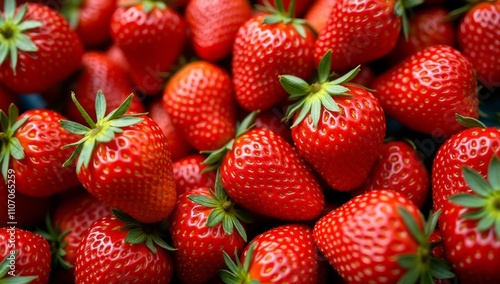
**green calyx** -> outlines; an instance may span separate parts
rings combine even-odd
[[[239,123],[237,124],[235,137],[219,149],[212,151],[201,151],[202,154],[208,154],[208,157],[202,163],[208,165],[202,172],[203,173],[218,169],[224,157],[228,151],[232,150],[234,143],[235,139],[236,139],[255,126],[254,122],[255,118],[259,111],[252,112]]]
[[[284,89],[290,94],[289,99],[298,101],[288,107],[286,112],[285,119],[288,120],[298,112],[298,115],[291,127],[294,127],[304,120],[307,115],[311,114],[313,125],[316,129],[320,120],[321,112],[323,107],[332,112],[340,112],[340,109],[333,97],[350,97],[349,89],[341,85],[348,82],[356,76],[360,70],[359,66],[355,68],[346,74],[336,79],[330,80],[332,75],[331,71],[332,51],[328,50],[320,61],[318,68],[318,82],[311,84],[300,78],[292,75],[279,75],[279,81]]]
[[[470,209],[461,216],[462,218],[477,221],[477,228],[480,233],[488,230],[493,229],[498,239],[500,239],[500,158],[495,155],[490,162],[488,169],[488,181],[478,172],[466,166],[462,167],[462,174],[468,186],[472,189],[473,193],[459,193],[454,195],[449,198],[451,202]]]
[[[250,278],[249,272],[250,264],[255,249],[257,245],[257,242],[253,242],[249,247],[246,255],[243,264],[240,262],[238,254],[235,249],[235,261],[233,261],[229,255],[225,252],[223,252],[223,257],[228,268],[226,271],[225,269],[220,271],[219,275],[222,281],[227,284],[258,284],[261,282]]]
[[[12,271],[10,267],[12,263],[16,263],[15,259],[17,256],[18,252],[16,251],[12,254],[8,254],[0,263],[0,283],[5,284],[26,284],[31,282],[38,278],[38,276],[17,276],[14,271]]]
[[[410,28],[409,18],[407,12],[413,8],[417,7],[417,6],[422,4],[425,0],[397,0],[397,1],[394,8],[394,13],[398,16],[400,16],[402,20],[401,23],[404,37],[407,42],[409,40]]]
[[[115,138],[115,134],[122,133],[124,128],[141,122],[142,120],[139,116],[145,115],[144,113],[126,114],[130,106],[134,94],[129,95],[125,101],[116,109],[105,116],[106,108],[106,101],[103,92],[99,90],[95,101],[96,121],[95,123],[77,100],[74,93],[71,94],[71,97],[76,106],[90,127],[71,121],[63,120],[59,121],[63,128],[74,134],[84,136],[79,141],[63,146],[63,148],[76,146],[76,148],[68,160],[62,166],[67,166],[72,164],[78,157],[76,169],[78,174],[82,167],[87,168],[93,154],[93,151],[99,143],[105,143],[111,141]]]
[[[206,225],[209,227],[214,227],[221,224],[225,233],[228,235],[232,235],[235,228],[244,241],[247,242],[247,235],[240,221],[247,223],[251,222],[251,220],[245,213],[245,212],[235,207],[235,203],[228,197],[222,185],[220,174],[220,170],[218,170],[216,175],[215,192],[211,191],[210,192],[211,197],[200,195],[191,195],[187,197],[194,202],[201,205],[212,209],[207,219]]]
[[[134,245],[145,244],[153,253],[157,253],[157,246],[167,250],[172,251],[177,250],[166,243],[165,239],[168,233],[168,222],[166,221],[158,223],[147,224],[139,222],[130,216],[123,212],[117,209],[112,209],[114,216],[125,224],[119,230],[128,231],[125,240],[126,243],[129,243]]]
[[[133,5],[142,4],[142,8],[143,10],[146,14],[150,12],[154,9],[165,10],[167,7],[166,1],[160,0],[130,0],[132,1],[128,1],[122,6],[126,7],[133,6]]]
[[[485,124],[478,120],[474,118],[470,117],[466,117],[457,113],[456,112],[455,117],[458,123],[467,128],[486,128]]]
[[[441,212],[440,210],[435,213],[430,215],[429,219],[424,226],[424,231],[421,230],[415,220],[405,208],[399,206],[398,211],[410,233],[410,235],[418,242],[418,251],[414,254],[400,255],[397,259],[400,265],[407,270],[398,283],[403,284],[412,284],[416,283],[425,284],[433,284],[435,279],[447,279],[452,278],[455,276],[451,271],[451,265],[441,259],[437,258],[432,255],[432,249],[439,243],[429,243],[428,239],[434,230],[439,216]]]
[[[0,65],[3,64],[7,57],[10,57],[10,65],[15,75],[16,71],[19,51],[28,52],[34,52],[39,51],[37,47],[29,37],[25,33],[28,31],[42,26],[42,23],[38,21],[28,20],[24,20],[27,9],[27,4],[24,4],[16,14],[16,5],[15,0],[5,0],[4,5],[4,10],[3,14],[0,14]]]
[[[38,229],[37,232],[39,234],[43,237],[50,243],[52,260],[51,264],[53,269],[57,270],[61,269],[66,270],[73,268],[74,267],[63,258],[66,256],[66,251],[65,249],[68,243],[63,240],[66,235],[71,231],[67,230],[61,232],[58,226],[53,226],[51,219],[49,214],[47,214],[45,222],[45,230]]]
[[[21,160],[25,157],[24,150],[19,140],[15,136],[16,131],[28,120],[28,117],[18,120],[19,114],[18,108],[12,103],[9,107],[8,114],[5,114],[3,110],[0,110],[0,116],[2,131],[0,134],[1,151],[0,154],[1,172],[5,182],[7,182],[7,178],[10,161],[11,157],[17,160]]]
[[[309,25],[306,20],[302,19],[295,18],[295,12],[296,0],[291,0],[290,5],[288,11],[285,10],[282,0],[274,0],[274,7],[266,0],[264,0],[264,6],[260,5],[256,5],[257,9],[270,14],[264,18],[263,23],[271,25],[273,24],[282,23],[286,25],[291,24],[299,34],[301,36],[304,38],[306,37],[306,32],[305,27],[309,28],[314,31]]]
[[[76,29],[77,28],[80,16],[80,10],[82,6],[83,0],[68,0],[66,1],[65,1],[60,11],[61,14],[67,19],[69,24],[72,29]]]

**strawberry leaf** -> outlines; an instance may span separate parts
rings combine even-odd
[[[38,276],[22,276],[10,277],[6,277],[10,269],[10,261],[8,257],[11,255],[9,253],[0,263],[0,283],[4,284],[26,284],[31,282],[38,278]],[[14,259],[17,257],[18,253],[16,250],[14,253]]]
[[[443,260],[435,257],[430,259],[430,272],[433,278],[438,279],[450,279],[456,276],[451,272],[452,268],[450,264]]]
[[[467,128],[486,128],[485,124],[475,118],[462,116],[462,115],[457,113],[456,112],[455,117],[458,123],[466,127]]]
[[[304,80],[298,77],[291,75],[279,75],[278,78],[281,85],[287,92],[295,98],[296,97],[300,97],[308,94],[311,90],[311,88],[309,84]]]
[[[249,270],[250,265],[257,242],[252,242],[249,247],[246,254],[243,265],[241,264],[236,248],[235,251],[235,261],[233,261],[225,251],[223,254],[224,260],[228,269],[224,269],[219,272],[219,275],[222,281],[227,284],[242,283],[256,284],[261,283],[254,279],[250,279]]]
[[[2,110],[0,110],[0,119],[2,130],[0,133],[0,138],[1,148],[0,152],[1,172],[5,182],[7,181],[7,174],[11,159],[12,158],[19,160],[24,159],[25,156],[23,147],[19,140],[15,137],[17,130],[27,122],[28,116],[21,119],[18,118],[19,112],[17,108],[13,103],[9,106],[8,115]]]
[[[320,61],[320,62],[318,66],[318,73],[319,83],[321,84],[327,82],[330,76],[331,72],[332,51],[330,48],[324,55]]]

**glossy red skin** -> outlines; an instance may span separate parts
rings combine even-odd
[[[28,196],[16,191],[14,200],[15,202],[16,208],[29,208],[29,210],[16,210],[15,219],[17,228],[25,229],[32,228],[37,225],[43,224],[44,219],[48,212],[55,205],[54,198],[50,197],[34,197]],[[9,197],[8,184],[4,184],[3,179],[0,183],[0,224],[6,224],[9,222],[8,207],[9,203],[8,198]]]
[[[190,34],[196,54],[202,59],[212,61],[220,60],[227,57],[231,54],[234,40],[239,27],[252,16],[252,8],[247,0],[191,0],[186,7],[184,16],[190,30]]]
[[[311,5],[304,15],[304,19],[316,30],[316,32],[320,33],[326,25],[329,16],[334,5],[338,0],[315,0]]]
[[[141,283],[169,283],[173,274],[173,262],[169,252],[157,246],[157,254],[154,253],[144,244],[133,245],[124,241],[129,230],[119,230],[126,224],[109,215],[98,220],[91,225],[81,243],[77,252],[77,257],[75,265],[75,281],[82,284],[91,283],[130,283],[134,282]]]
[[[307,10],[310,5],[311,0],[295,0],[295,11],[294,15],[299,17],[303,15]],[[282,0],[283,5],[285,9],[285,11],[288,11],[290,4],[291,0]],[[275,7],[275,1],[273,0],[267,0],[272,7]],[[256,2],[261,5],[265,5],[265,0],[257,0]]]
[[[312,57],[315,37],[312,31],[306,27],[306,38],[301,37],[291,24],[286,25],[282,23],[274,24],[262,24],[263,20],[268,14],[260,14],[253,17],[243,24],[238,31],[234,44],[232,62],[233,82],[237,101],[243,108],[250,111],[268,109],[289,96],[276,78],[284,74],[293,75],[303,78],[310,78],[315,70]]]
[[[442,208],[447,201],[448,197],[454,194],[464,192],[471,193],[472,191],[466,184],[462,172],[462,167],[467,166],[477,171],[483,175],[486,175],[488,171],[488,166],[493,156],[500,154],[500,130],[494,127],[484,128],[472,128],[464,130],[452,136],[447,140],[443,144],[437,152],[433,162],[432,173],[432,187],[433,207],[435,211]]]
[[[206,224],[211,208],[200,205],[187,198],[190,196],[202,196],[211,197],[210,190],[214,190],[212,185],[211,187],[201,187],[179,195],[176,208],[169,219],[170,234],[172,239],[172,245],[177,249],[174,253],[174,261],[176,265],[175,271],[178,278],[184,283],[204,283],[216,276],[220,270],[226,267],[223,256],[223,251],[230,255],[234,255],[235,250],[241,251],[245,247],[245,242],[235,228],[231,236],[224,232],[222,223],[210,228]]]
[[[450,12],[443,7],[437,6],[416,11],[410,19],[410,32],[408,42],[402,33],[401,34],[395,48],[388,54],[387,58],[392,65],[399,63],[402,60],[412,55],[416,52],[431,46],[440,44],[452,46],[455,46],[455,27],[452,21],[447,21],[446,18]]]
[[[447,137],[466,128],[458,123],[455,117],[456,113],[477,119],[479,115],[476,76],[472,65],[466,57],[454,48],[444,45],[436,45],[424,49],[405,59],[398,64],[382,74],[376,79],[371,88],[376,90],[375,94],[379,100],[386,114],[408,127],[416,131],[438,137]]]
[[[411,200],[417,207],[421,208],[426,200],[430,185],[430,176],[424,164],[413,147],[405,141],[390,141],[383,145],[381,153],[371,170],[367,179],[361,187],[354,190],[352,195],[357,195],[377,189],[385,189],[397,191]]]
[[[497,41],[500,36],[500,1],[495,2],[489,2],[479,3],[466,13],[462,19],[458,27],[457,35],[461,51],[468,57],[476,69],[478,78],[486,87],[496,87],[500,86],[500,42]]]
[[[292,128],[292,137],[299,153],[328,184],[332,188],[341,191],[347,191],[352,190],[360,186],[368,176],[370,170],[380,153],[386,129],[384,113],[377,99],[368,90],[353,84],[343,84],[350,89],[351,98],[347,97],[334,98],[342,111],[338,113],[330,112],[323,107],[317,128],[314,127],[310,113],[297,126]]]
[[[236,122],[236,104],[234,98],[234,91],[231,84],[231,78],[228,72],[215,64],[205,61],[196,61],[186,65],[171,77],[163,93],[163,100],[164,106],[177,129],[181,131],[185,139],[198,151],[215,150],[223,146],[235,136]]]
[[[255,128],[236,138],[231,151],[226,154],[220,166],[222,183],[229,197],[245,209],[270,217],[286,220],[311,220],[317,217],[323,209],[325,200],[319,184],[312,172],[299,156],[295,148],[281,137],[270,130],[263,128]]]
[[[315,44],[314,55],[314,60],[316,67],[321,59],[328,50],[332,49],[332,69],[337,71],[356,66],[360,64],[369,62],[382,57],[390,52],[395,46],[399,37],[401,26],[401,18],[394,13],[394,6],[397,1],[373,0],[354,1],[348,0],[338,0],[332,8],[324,29],[322,29]]]
[[[240,258],[241,263],[243,263],[248,251],[250,245],[257,242],[249,267],[249,273],[250,279],[258,280],[261,283],[321,283],[320,274],[320,267],[321,263],[313,237],[311,228],[308,225],[291,223],[270,229],[258,235],[247,245]]]
[[[95,51],[89,51],[84,54],[82,60],[82,69],[75,81],[74,93],[77,99],[84,109],[88,110],[89,115],[95,121],[96,117],[95,112],[95,101],[97,92],[101,90],[106,97],[107,106],[107,110],[106,114],[115,109],[134,91],[134,86],[127,76],[127,72],[124,70],[103,53]],[[66,111],[69,118],[84,125],[88,125],[72,100],[69,97],[66,103]],[[145,112],[145,108],[140,98],[136,94],[130,105],[129,112],[141,113]]]
[[[460,283],[495,283],[500,276],[500,272],[497,265],[500,260],[500,239],[495,233],[493,228],[481,233],[477,231],[478,222],[461,218],[460,215],[470,210],[446,201],[443,206],[443,211],[439,220],[444,247],[448,261],[451,263]]]
[[[67,21],[57,12],[43,5],[34,3],[29,3],[24,20],[33,20],[42,22],[42,27],[30,30],[25,33],[39,49],[35,52],[30,52],[18,51],[18,58],[16,74],[13,73],[10,63],[10,59],[6,60],[0,67],[0,81],[9,88],[18,93],[36,93],[41,92],[61,82],[80,67],[83,50],[83,45],[75,32],[70,27]]]
[[[118,65],[127,72],[128,76],[132,76],[130,74],[130,67],[123,53],[116,43],[114,43],[110,45],[110,46],[105,52],[106,56],[108,56],[114,63]]]
[[[348,283],[366,283],[373,281],[392,283],[397,283],[406,271],[397,263],[397,256],[406,254],[417,253],[418,244],[407,228],[397,210],[398,206],[405,208],[416,221],[419,227],[423,229],[423,222],[418,208],[409,199],[394,191],[384,190],[376,190],[355,197],[337,209],[332,211],[318,221],[314,227],[314,239],[319,249],[331,264]]]
[[[34,284],[45,284],[49,282],[49,277],[51,269],[51,248],[47,241],[41,236],[35,233],[17,228],[11,231],[9,226],[0,228],[0,260],[3,260],[10,255],[12,250],[18,251],[15,260],[15,276],[38,276],[38,278],[30,282]],[[15,242],[10,242],[11,236],[14,236]],[[6,279],[10,278],[7,273]]]
[[[17,191],[29,196],[36,197],[44,197],[52,195],[77,186],[79,182],[76,175],[74,166],[64,167],[62,165],[71,155],[73,149],[61,149],[62,146],[78,141],[80,139],[77,135],[70,133],[60,125],[59,121],[68,119],[56,111],[44,109],[34,109],[25,112],[19,116],[18,120],[28,117],[28,119],[16,132],[14,136],[18,139],[24,150],[25,157],[18,161],[11,156],[10,167],[15,173],[15,182]],[[1,177],[2,182],[5,180]]]
[[[84,44],[87,48],[94,47],[107,42],[111,39],[110,32],[110,24],[112,16],[117,6],[117,0],[86,0],[82,2],[79,12],[79,20],[76,28],[76,32]]]
[[[197,188],[203,187],[214,188],[216,177],[215,171],[211,171],[203,173],[201,172],[208,167],[203,162],[206,158],[206,156],[199,154],[194,154],[182,158],[177,160],[173,162],[173,173],[176,185],[177,194],[179,195],[185,192],[190,191]]]
[[[150,104],[148,113],[149,117],[153,119],[160,127],[165,135],[168,143],[171,154],[171,159],[174,161],[193,153],[194,149],[186,140],[183,135],[181,131],[175,127],[170,116],[165,108],[162,99],[157,100]]]
[[[152,223],[164,221],[172,211],[176,200],[175,184],[172,172],[172,164],[167,142],[161,129],[153,120],[146,116],[142,116],[143,122],[122,128],[123,132],[115,135],[114,139],[109,142],[99,143],[93,151],[88,167],[82,167],[78,174],[78,178],[86,189],[93,195],[111,207],[119,209],[141,222],[146,223]]]
[[[184,20],[174,9],[168,8],[161,10],[155,8],[147,14],[143,11],[142,4],[138,4],[130,6],[119,7],[115,10],[111,22],[111,36],[115,44],[119,46],[123,53],[129,64],[132,77],[139,90],[147,94],[156,94],[162,89],[166,80],[160,73],[169,72],[171,67],[175,64],[181,52],[186,40],[186,25]]]

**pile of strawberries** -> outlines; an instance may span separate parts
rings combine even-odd
[[[500,1],[390,0],[258,0],[55,0],[26,1],[0,0],[0,143],[0,283],[493,283],[500,278],[500,64]]]

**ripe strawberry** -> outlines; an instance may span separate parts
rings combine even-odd
[[[82,284],[91,283],[169,283],[173,274],[173,262],[169,253],[166,249],[172,249],[162,239],[165,232],[160,229],[145,227],[122,213],[114,211],[116,216],[104,217],[93,223],[87,231],[78,248],[75,266],[75,281]]]
[[[397,191],[411,200],[417,207],[421,208],[426,200],[430,185],[430,179],[429,174],[423,162],[420,158],[415,150],[415,146],[403,141],[390,141],[385,143],[377,160],[371,170],[369,176],[362,186],[352,191],[353,195],[359,195],[363,193],[378,189],[385,189]]]
[[[291,94],[290,99],[298,100],[287,109],[287,118],[295,116],[292,128],[292,136],[299,153],[323,178],[332,188],[342,191],[351,190],[361,185],[367,177],[372,166],[380,153],[385,133],[385,117],[378,101],[368,90],[358,85],[346,83],[359,72],[359,67],[341,77],[333,80],[329,81],[331,57],[331,50],[325,54],[319,66],[319,81],[311,84],[300,78],[288,75],[281,75],[279,79],[284,89]]]
[[[452,265],[461,283],[494,283],[500,276],[500,272],[496,264],[500,261],[500,158],[497,153],[492,158],[488,168],[487,174],[483,174],[467,166],[462,166],[462,177],[466,180],[467,193],[459,193],[450,197],[448,202],[443,205],[443,213],[440,218],[440,225],[446,256]]]
[[[106,108],[106,102],[102,92],[98,92],[95,109],[98,121],[94,122],[72,94],[72,99],[81,111],[90,128],[74,122],[65,120],[60,121],[63,127],[76,134],[83,136],[80,141],[65,146],[77,146],[70,158],[63,164],[66,166],[72,164],[78,158],[76,165],[76,170],[78,178],[84,187],[93,195],[111,207],[119,209],[141,222],[148,223],[160,222],[166,219],[173,209],[176,199],[175,184],[173,179],[171,159],[165,137],[159,126],[150,118],[141,114],[126,114],[132,99],[132,94],[119,107],[105,116]]]
[[[84,54],[82,58],[82,69],[75,81],[74,91],[79,101],[85,109],[92,110],[95,104],[96,94],[100,89],[106,95],[108,106],[110,110],[117,108],[133,91],[133,84],[128,80],[126,71],[116,64],[108,57],[104,53],[93,51],[89,51]],[[79,123],[86,123],[77,108],[70,99],[66,104],[66,109],[68,118]],[[133,97],[129,111],[139,113],[144,112],[145,108],[138,97]],[[95,120],[95,110],[89,113]]]
[[[212,188],[215,183],[215,171],[205,171],[209,166],[203,163],[206,158],[205,155],[198,154],[194,154],[182,158],[178,160],[173,162],[173,173],[176,185],[177,196],[185,192],[190,191],[197,188]]]
[[[79,67],[83,50],[82,44],[76,33],[72,31],[67,21],[57,12],[43,5],[35,3],[28,3],[16,9],[14,0],[6,0],[0,26],[0,79],[1,83],[18,93],[34,93],[43,91],[65,79]]]
[[[276,76],[285,73],[307,78],[311,76],[314,70],[312,55],[315,38],[312,30],[304,25],[305,21],[292,18],[293,10],[286,13],[281,5],[279,5],[277,10],[269,10],[265,13],[254,16],[242,25],[238,31],[234,44],[232,62],[233,82],[237,101],[244,109],[252,111],[268,109],[287,97],[286,93],[280,86]],[[280,0],[276,3],[281,4]]]
[[[500,87],[500,42],[497,41],[500,36],[500,1],[496,1],[485,1],[474,6],[468,11],[462,19],[458,27],[457,36],[461,51],[469,58],[476,70],[479,81],[488,87]]]
[[[187,141],[196,149],[200,151],[209,150],[213,150],[221,147],[234,137],[236,125],[236,114],[233,88],[232,88],[230,75],[225,70],[218,66],[207,61],[197,61],[188,64],[183,67],[171,77],[163,93],[163,100],[164,106],[177,129],[182,132]]]
[[[170,71],[170,69],[180,55],[186,39],[186,25],[182,17],[174,10],[161,1],[134,0],[132,1],[120,1],[119,6],[114,13],[111,22],[111,36],[114,41],[122,51],[129,64],[132,77],[135,83],[141,91],[147,94],[156,94],[162,89],[166,79],[161,75]]]
[[[310,7],[304,16],[304,18],[315,30],[318,34],[322,31],[325,26],[330,14],[333,7],[338,0],[314,0]]]
[[[379,283],[416,283],[420,278],[420,283],[433,283],[433,278],[450,278],[454,276],[445,262],[432,256],[431,251],[432,247],[428,240],[435,227],[439,213],[432,216],[428,223],[424,224],[423,218],[418,208],[407,198],[395,191],[383,190],[375,190],[355,197],[337,209],[332,211],[318,221],[314,227],[314,238],[317,246],[330,263],[348,283],[367,283],[371,281]]]
[[[301,224],[287,224],[270,229],[257,236],[247,245],[240,258],[236,255],[236,259],[235,263],[227,254],[224,255],[229,270],[222,270],[220,275],[224,283],[291,283],[312,284],[321,283],[320,274],[320,265],[319,256],[313,239],[311,227]]]
[[[237,32],[241,25],[252,16],[252,9],[248,0],[190,0],[186,7],[184,15],[191,33],[191,38],[197,55],[204,60],[215,61],[225,58],[231,54],[233,43]]]
[[[488,165],[493,156],[500,154],[500,129],[493,127],[486,128],[482,126],[466,129],[448,138],[441,146],[437,152],[433,161],[432,172],[432,197],[434,210],[442,209],[450,196],[457,193],[472,192],[472,190],[466,183],[462,175],[462,167],[466,166],[474,169],[483,175],[487,175]]]
[[[48,283],[51,269],[50,266],[51,256],[50,247],[46,240],[41,236],[35,233],[16,228],[15,227],[6,227],[0,228],[0,282],[5,283],[20,283],[43,284]]]
[[[404,1],[404,6],[401,1],[392,0],[388,1],[384,0],[363,0],[359,1],[347,0],[337,0],[334,4],[324,28],[319,34],[315,44],[314,57],[315,64],[319,64],[323,56],[328,50],[332,49],[332,68],[337,71],[354,67],[360,64],[369,62],[382,57],[390,52],[395,46],[402,29],[407,36],[408,32],[408,26],[405,11],[407,9],[412,8],[421,3],[419,0]]]
[[[234,202],[228,198],[221,184],[219,175],[214,189],[214,183],[209,187],[200,187],[179,195],[176,208],[169,219],[170,223],[169,227],[173,245],[176,249],[174,253],[174,259],[176,266],[176,274],[183,283],[205,283],[216,276],[220,269],[226,267],[223,254],[242,250],[247,240],[245,230],[240,220],[248,223],[248,218],[236,207]]]
[[[456,113],[469,117],[478,118],[478,104],[477,87],[475,73],[472,65],[460,52],[449,46],[441,45],[435,45],[422,50],[407,58],[378,77],[371,87],[376,90],[375,94],[379,100],[386,114],[390,116],[411,129],[437,137],[447,137],[465,128],[457,122],[455,118]]]
[[[63,150],[59,149],[64,145],[78,141],[78,136],[69,132],[59,125],[58,121],[66,118],[55,111],[44,109],[35,109],[27,111],[18,117],[18,108],[11,104],[8,115],[0,111],[3,132],[1,140],[2,148],[0,158],[3,184],[9,179],[15,178],[16,190],[26,195],[37,197],[49,196],[73,187],[79,184],[78,180],[74,172],[74,167],[63,168],[62,163],[71,156],[71,150],[67,149]]]

